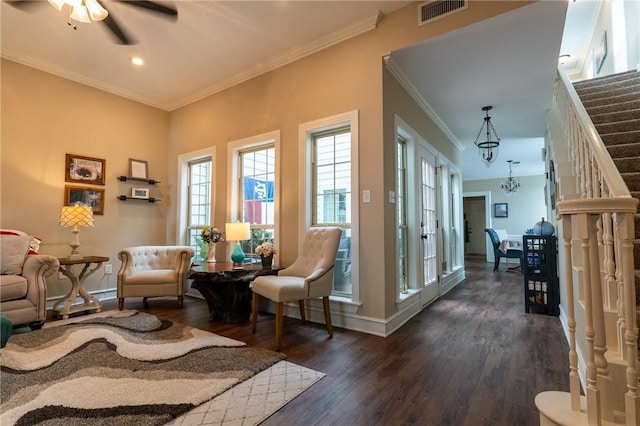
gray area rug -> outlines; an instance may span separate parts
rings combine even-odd
[[[280,361],[286,357],[282,354],[259,348],[248,347],[243,343],[194,328],[133,311],[113,311],[55,323],[38,331],[12,336],[6,347],[0,351],[1,381],[0,425],[115,425],[161,425],[171,421]]]

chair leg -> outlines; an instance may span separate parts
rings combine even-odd
[[[275,336],[276,350],[279,352],[281,348],[281,342],[283,322],[283,302],[277,302],[276,305],[275,329]]]
[[[148,302],[148,297],[143,297],[143,306],[144,308],[148,308],[149,307]]]
[[[118,308],[119,310],[123,310],[124,302],[124,298],[118,298]]]
[[[179,308],[183,308],[184,304],[184,300],[183,296],[178,296],[178,306]]]
[[[259,297],[257,293],[253,292],[252,301],[252,324],[251,322],[252,329],[252,333],[256,333],[257,323],[258,308],[259,302]]]
[[[327,296],[323,298],[324,313],[326,325],[330,337],[334,336],[333,335],[333,329],[331,319],[330,308],[330,304],[329,297]]]
[[[499,266],[500,258],[501,257],[497,256],[495,258],[493,272],[495,272],[497,271]]]
[[[305,308],[304,303],[304,299],[300,299],[302,300],[299,300],[299,306],[301,319],[304,325],[305,322],[306,324]]]

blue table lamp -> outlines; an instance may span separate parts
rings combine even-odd
[[[250,229],[250,224],[245,222],[237,222],[235,223],[226,223],[225,228],[225,237],[227,241],[236,241],[236,246],[231,255],[231,259],[234,269],[243,269],[243,266],[245,255],[242,249],[240,242],[251,238]]]

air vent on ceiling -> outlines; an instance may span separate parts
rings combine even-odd
[[[426,23],[442,17],[462,10],[467,8],[467,0],[437,0],[423,3],[419,5],[419,25],[422,25]]]

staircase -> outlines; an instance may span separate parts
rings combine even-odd
[[[559,275],[563,300],[560,317],[569,341],[569,392],[543,391],[534,399],[540,412],[540,424],[545,426],[592,425],[640,425],[640,357],[638,333],[640,302],[640,218],[638,211],[640,192],[640,73],[633,71],[572,84],[563,70],[559,69],[554,90],[553,104],[547,116],[547,133],[545,144],[549,158],[555,160],[559,200],[556,207],[559,253]]]
[[[633,197],[640,200],[640,72],[634,71],[622,73],[575,83],[574,87],[616,166]],[[634,258],[637,316],[637,322],[640,327],[640,213],[635,213],[635,222]]]

